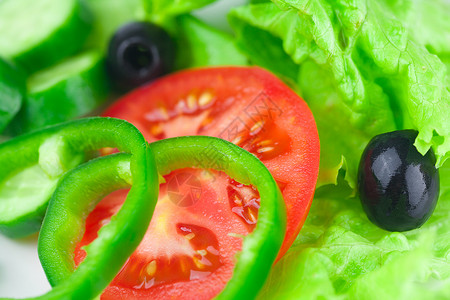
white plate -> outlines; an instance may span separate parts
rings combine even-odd
[[[21,240],[12,240],[0,235],[0,297],[28,297],[37,296],[49,290],[50,288],[38,258],[36,245],[37,239],[37,235]]]

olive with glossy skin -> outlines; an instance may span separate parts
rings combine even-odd
[[[147,22],[133,22],[120,27],[116,32],[110,41],[106,61],[108,73],[117,89],[122,90],[127,90],[132,89],[163,75],[168,73],[172,70],[175,57],[175,43],[164,29],[154,24]]]
[[[369,142],[363,153],[358,170],[358,188],[362,206],[368,217],[374,224],[386,230],[393,231],[405,231],[417,228],[424,224],[432,214],[437,202],[439,194],[439,176],[438,171],[435,167],[436,157],[431,149],[423,157],[413,145],[418,132],[414,130],[402,130],[387,133],[376,136]]]

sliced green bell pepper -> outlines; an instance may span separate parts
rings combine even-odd
[[[176,169],[190,167],[213,169],[226,172],[229,176],[241,183],[253,185],[258,191],[261,198],[261,204],[258,214],[258,219],[256,227],[252,233],[245,237],[242,250],[238,255],[236,265],[231,279],[216,299],[251,299],[255,298],[265,281],[273,264],[284,239],[286,228],[286,210],[284,200],[276,182],[266,167],[254,155],[235,145],[222,139],[203,136],[192,136],[167,139],[150,144],[155,157],[159,173],[165,175]]]
[[[89,154],[103,147],[116,147],[125,152],[141,151],[146,142],[138,130],[132,125],[122,120],[107,118],[87,118],[50,127],[8,141],[0,145],[0,206],[0,232],[11,237],[21,237],[38,231],[50,198],[59,180],[64,173],[83,162]],[[151,153],[146,155],[147,159],[152,159]]]
[[[270,173],[262,163],[253,155],[233,144],[218,138],[196,136],[167,139],[150,144],[155,156],[159,174],[165,175],[176,169],[190,167],[213,169],[226,172],[231,177],[244,184],[251,184],[257,188],[261,196],[261,205],[257,225],[254,231],[246,237],[234,271],[234,275],[217,299],[251,299],[255,297],[262,286],[278,253],[284,238],[286,225],[285,205],[277,185]],[[90,286],[73,290],[72,279],[76,273],[81,273],[85,276],[89,276],[98,283],[97,275],[98,269],[93,267],[92,261],[97,262],[102,258],[105,270],[108,266],[111,275],[116,274],[121,267],[114,265],[116,272],[108,262],[119,257],[116,248],[123,248],[124,242],[118,236],[113,248],[100,250],[96,241],[86,247],[87,256],[84,262],[75,270],[73,256],[76,244],[81,239],[87,214],[92,208],[84,199],[80,206],[76,199],[87,197],[82,195],[84,187],[89,191],[98,184],[102,185],[95,194],[89,194],[87,198],[96,198],[113,188],[123,188],[124,180],[112,169],[117,166],[122,174],[127,174],[125,168],[129,159],[125,154],[96,160],[67,174],[55,193],[45,218],[39,239],[39,253],[42,264],[51,284],[55,286],[54,290],[71,290],[72,299],[88,299],[94,295]],[[99,231],[99,237],[108,229],[104,228]],[[57,293],[58,299],[62,299],[61,294]],[[41,299],[54,299],[47,296]],[[88,165],[91,169],[85,172]],[[60,227],[60,223],[68,225]],[[103,166],[110,166],[103,170]]]
[[[103,147],[116,147],[120,150],[131,153],[126,161],[119,160],[119,155],[96,159],[67,172],[60,181],[53,195],[40,233],[39,244],[56,246],[39,252],[40,258],[48,268],[62,269],[52,263],[65,255],[74,256],[66,250],[74,245],[72,238],[82,237],[85,219],[98,201],[110,191],[119,188],[132,185],[126,200],[117,215],[99,232],[99,236],[89,247],[89,255],[81,265],[74,271],[74,260],[66,260],[62,263],[70,272],[55,274],[53,280],[70,277],[46,294],[35,299],[91,299],[98,295],[114,277],[142,239],[150,222],[158,195],[158,177],[153,155],[144,138],[136,128],[126,121],[109,118],[90,118],[48,128],[12,141],[0,154],[14,158],[9,152],[15,147],[23,155],[20,159],[15,157],[20,166],[26,166],[39,160],[39,166],[51,176],[61,176],[67,161],[72,162],[77,153],[88,150],[94,150]],[[14,169],[15,165],[12,161],[7,167]]]
[[[283,199],[275,181],[264,165],[253,155],[233,144],[217,138],[197,136],[173,138],[153,143],[149,146],[136,128],[124,121],[107,118],[91,118],[51,127],[11,141],[0,147],[0,159],[7,163],[0,180],[19,180],[16,175],[33,168],[40,169],[42,174],[55,181],[56,188],[50,201],[40,233],[38,245],[39,257],[53,289],[48,293],[34,299],[91,299],[97,297],[115,276],[142,239],[148,227],[156,201],[158,191],[156,165],[160,175],[165,175],[176,169],[190,167],[212,169],[223,171],[236,180],[244,184],[251,184],[259,190],[261,201],[257,225],[253,232],[244,238],[243,249],[238,255],[233,276],[217,299],[253,299],[262,286],[278,253],[284,238],[286,226],[286,213]],[[74,261],[75,246],[83,236],[86,218],[103,196],[117,189],[131,186],[131,189],[120,211],[98,233],[98,238],[85,248],[87,255],[84,261],[76,268]],[[71,170],[75,166],[82,162],[86,153],[105,146],[114,147],[131,154],[122,153],[94,159]],[[5,227],[12,232],[29,221],[29,215],[24,210],[16,214],[20,220]],[[45,207],[47,201],[41,201],[40,206]]]

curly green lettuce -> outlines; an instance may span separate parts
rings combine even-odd
[[[441,182],[441,196],[435,211],[430,219],[422,228],[403,233],[385,231],[370,223],[361,207],[357,198],[343,198],[330,193],[325,197],[315,197],[306,222],[297,239],[286,255],[274,267],[259,297],[261,299],[392,299],[400,300],[421,299],[449,299],[450,291],[450,163],[446,163],[440,170]]]
[[[225,65],[248,65],[248,58],[238,49],[234,43],[231,35],[212,27],[192,15],[181,15],[176,18],[176,30],[174,30],[178,45],[178,49],[183,49],[183,51],[179,51],[177,57],[177,68],[199,67]]]
[[[168,17],[189,13],[194,10],[201,8],[216,1],[217,0],[170,0],[172,1],[164,0],[141,0],[142,3],[146,12],[151,19],[159,23],[162,20]]]
[[[119,27],[129,22],[142,21],[154,22],[166,29],[175,41],[178,49],[175,65],[177,69],[193,67],[220,65],[248,65],[247,57],[235,46],[232,36],[209,25],[188,13],[216,1],[212,0],[193,1],[189,0],[168,1],[164,0],[85,0],[94,16],[94,27],[85,48],[96,48],[105,51],[110,39]]]
[[[262,0],[234,9],[228,17],[235,32],[239,48],[255,63],[272,71],[289,83],[307,101],[316,119],[321,143],[321,160],[318,189],[306,222],[293,246],[274,268],[259,297],[265,299],[450,299],[450,162],[444,163],[450,155],[450,24],[450,3],[444,1],[406,0],[276,0],[272,2]],[[405,128],[414,128],[420,132],[415,144],[420,152],[425,153],[431,148],[435,151],[441,179],[441,191],[437,207],[429,221],[421,228],[404,233],[388,232],[378,228],[368,220],[354,192],[358,163],[365,145],[375,134]]]
[[[316,118],[322,147],[319,186],[330,183],[336,184],[338,174],[342,174],[350,186],[354,188],[358,162],[364,147],[370,138],[379,133],[406,128],[413,128],[419,131],[415,144],[420,152],[425,153],[432,147],[437,157],[437,167],[441,166],[450,155],[450,95],[446,65],[431,50],[445,58],[450,48],[450,38],[448,34],[439,37],[447,38],[447,42],[434,42],[434,38],[422,39],[426,31],[438,30],[438,26],[430,25],[414,35],[417,25],[408,28],[404,23],[413,21],[419,12],[416,5],[435,6],[434,10],[445,10],[448,16],[450,11],[443,3],[425,4],[425,1],[323,0],[278,0],[274,3],[266,2],[247,5],[233,10],[229,16],[230,22],[236,33],[239,47],[249,55],[253,62],[269,69],[293,84],[308,103]],[[433,33],[438,39],[439,33]],[[427,15],[428,20],[434,16]]]

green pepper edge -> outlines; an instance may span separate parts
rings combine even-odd
[[[176,169],[191,167],[224,171],[234,179],[244,184],[253,184],[261,194],[261,205],[258,215],[258,222],[253,232],[244,238],[243,249],[238,255],[233,276],[216,299],[239,299],[244,296],[246,300],[255,298],[264,283],[281,246],[284,238],[286,227],[286,214],[284,201],[275,180],[265,166],[253,155],[233,144],[217,138],[198,136],[167,139],[152,143],[150,147],[155,155],[156,162],[160,175],[165,175]],[[66,251],[65,257],[55,260],[53,254],[43,259],[43,265],[48,267],[47,274],[58,278],[58,274],[67,273],[65,265],[68,261],[73,264],[74,241],[71,250]],[[40,243],[40,252],[44,251],[53,252],[56,245],[52,244]],[[121,154],[113,158],[105,157],[101,159],[107,161],[119,158],[125,160],[129,157]],[[110,178],[105,181],[109,182],[113,177],[118,178],[113,172],[108,171],[105,176]],[[64,277],[57,281],[53,279],[52,284],[58,286],[59,281],[64,282]],[[86,246],[87,258],[90,254],[91,246]],[[92,160],[92,164],[98,164],[100,159]],[[53,264],[47,265],[44,260],[51,260]],[[115,164],[106,161],[105,165],[113,166]],[[53,229],[48,231],[48,235],[54,235]],[[96,170],[100,171],[102,169],[97,167]]]
[[[27,158],[34,162],[39,158],[37,153],[40,145],[51,136],[55,135],[62,136],[70,147],[85,150],[96,150],[102,147],[116,147],[122,151],[131,152],[130,161],[131,176],[133,184],[125,202],[122,208],[113,220],[99,232],[99,238],[90,245],[90,255],[75,271],[71,270],[57,274],[47,275],[50,282],[63,281],[46,294],[32,299],[87,299],[97,297],[112,279],[135,249],[143,237],[150,222],[157,199],[158,193],[158,176],[153,154],[141,133],[130,123],[118,119],[94,117],[66,123],[48,128],[22,137],[9,143],[1,149],[12,147],[24,154],[26,158],[17,159],[22,166],[30,163]],[[54,256],[68,251],[59,247],[67,236],[57,238],[54,234],[56,229],[65,230],[66,234],[80,235],[78,230],[64,223],[64,217],[71,216],[58,214],[72,201],[72,205],[86,204],[90,210],[94,208],[88,197],[84,202],[86,190],[80,191],[83,185],[74,189],[72,184],[90,178],[89,174],[100,164],[97,158],[66,173],[60,181],[51,200],[39,235],[38,248],[39,256],[45,270],[49,270],[55,260]],[[103,170],[119,170],[123,169],[105,164]],[[52,245],[49,251],[39,251],[46,248],[39,245]],[[92,187],[91,194],[95,193],[96,187]],[[120,176],[124,184],[129,184]],[[0,150],[1,154],[8,155]]]
[[[61,246],[62,241],[66,241],[71,251],[83,235],[84,225],[88,212],[82,210],[74,215],[85,221],[78,222],[78,230],[73,226],[60,226],[63,222],[77,206],[77,201],[70,202],[70,196],[73,191],[73,185],[86,181],[87,187],[94,182],[93,191],[97,202],[111,190],[111,176],[115,177],[114,189],[126,187],[128,183],[117,173],[118,165],[125,155],[121,154],[95,159],[65,174],[52,198],[43,225],[39,239],[39,256],[51,284],[57,286],[48,293],[35,299],[66,299],[92,298],[98,295],[113,278],[128,257],[137,246],[142,237],[134,240],[138,242],[128,255],[113,253],[107,249],[112,246],[115,250],[125,250],[123,239],[110,233],[122,229],[121,234],[127,235],[134,229],[115,226],[115,230],[109,228],[120,223],[130,224],[130,216],[121,218],[123,209],[105,226],[99,232],[99,238],[85,248],[88,255],[83,263],[75,270],[72,252]],[[244,238],[243,248],[238,257],[233,276],[216,299],[233,299],[239,297],[254,298],[264,283],[283,241],[286,227],[286,212],[281,193],[275,181],[265,166],[253,155],[233,144],[217,138],[209,137],[195,136],[167,139],[153,143],[149,146],[154,151],[159,173],[165,175],[176,169],[190,167],[213,169],[226,172],[231,177],[244,184],[251,184],[257,188],[261,197],[261,204],[257,225],[254,231]],[[71,139],[67,140],[74,146],[80,143],[91,146],[90,149],[99,148],[95,137],[86,140],[86,133],[75,139],[70,125],[69,130],[63,130]],[[105,176],[97,174],[93,177],[106,179],[107,187],[98,192],[99,179],[92,181],[92,174],[98,171],[103,172]],[[96,205],[87,200],[83,208],[90,212]],[[76,122],[77,126],[96,119],[100,122],[102,118],[92,118]],[[144,227],[141,221],[136,223],[141,223],[136,230],[146,232],[148,225]],[[105,236],[109,234],[111,244],[105,243]],[[137,210],[130,205],[129,214],[133,211],[145,211],[141,209]],[[63,229],[63,235],[55,234],[58,228]],[[216,157],[211,158],[207,155],[210,150]],[[59,253],[60,259],[55,259],[55,251]],[[103,264],[102,269],[97,268],[100,260]],[[154,202],[152,206],[147,212],[153,213]],[[142,202],[153,202],[144,197]],[[78,195],[78,199],[86,199],[83,195]],[[153,182],[159,178],[151,175]],[[74,239],[69,238],[67,233],[72,234]],[[134,183],[137,176],[132,174]],[[116,130],[122,125],[118,123]],[[56,126],[61,131],[62,126]],[[72,209],[69,204],[75,205]],[[118,218],[124,222],[117,221]]]

